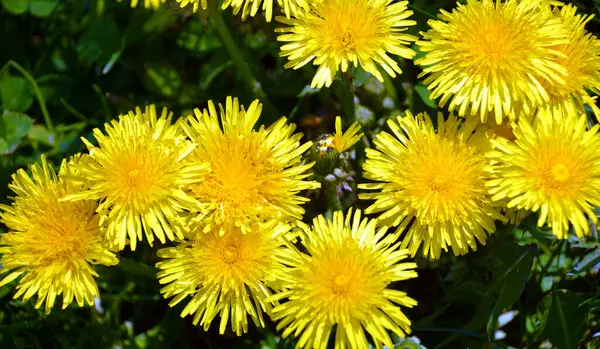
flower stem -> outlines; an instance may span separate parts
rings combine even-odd
[[[354,120],[355,116],[354,92],[354,88],[351,75],[345,74],[338,80],[334,80],[334,91],[337,95],[340,105],[344,121],[350,122]]]
[[[46,106],[46,103],[43,95],[40,89],[35,80],[28,71],[16,62],[11,60],[8,64],[18,70],[31,85],[38,101],[41,111],[43,115],[46,127],[50,133],[54,132],[53,124]]]
[[[269,101],[260,83],[255,77],[245,59],[230,31],[222,16],[221,11],[216,5],[212,4],[209,7],[210,13],[209,18],[212,23],[219,34],[240,75],[242,76],[248,90],[252,92],[260,101],[263,105],[266,114],[272,117],[277,117],[281,115],[279,113]]]

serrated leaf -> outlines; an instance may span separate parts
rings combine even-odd
[[[589,309],[587,304],[582,304],[584,300],[582,296],[576,294],[568,291],[555,291],[552,295],[552,303],[550,307],[543,332],[543,336],[551,342],[554,348],[561,349],[572,349],[577,348],[586,328],[586,322]]]
[[[28,110],[33,101],[33,93],[31,87],[26,79],[20,76],[6,76],[0,80],[0,99],[4,108],[5,109],[17,112],[24,112]]]

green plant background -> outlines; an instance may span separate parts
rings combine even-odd
[[[311,65],[296,71],[285,70],[274,31],[278,23],[267,23],[259,16],[243,22],[228,10],[193,14],[170,3],[168,9],[152,11],[109,0],[0,0],[0,140],[0,200],[8,203],[10,174],[38,160],[43,152],[55,166],[62,158],[84,150],[80,136],[93,140],[91,130],[139,105],[154,104],[170,108],[177,115],[187,115],[194,108],[204,108],[209,99],[223,103],[227,95],[236,96],[246,105],[258,97],[265,105],[260,124],[268,124],[285,114],[310,141],[333,130],[334,116],[342,114],[345,126],[358,119],[367,137],[356,145],[356,156],[340,164],[340,159],[326,159],[317,169],[316,178],[324,182],[324,190],[312,194],[304,221],[310,221],[315,215],[352,206],[362,208],[367,204],[356,199],[356,182],[361,182],[360,170],[365,148],[389,118],[406,111],[436,113],[437,106],[417,77],[419,70],[409,61],[400,61],[404,73],[398,78],[380,83],[359,69],[353,69],[356,105],[338,77],[332,88],[315,91],[306,86],[316,70]],[[407,291],[420,305],[405,311],[413,321],[413,334],[428,348],[600,348],[598,318],[600,250],[597,231],[587,240],[556,241],[548,231],[536,228],[536,218],[530,215],[519,227],[501,225],[485,247],[460,258],[447,253],[434,263],[417,257],[419,278],[392,286]],[[180,318],[181,305],[172,308],[160,296],[154,268],[155,250],[143,244],[137,252],[122,251],[120,265],[112,268],[98,267],[101,299],[97,307],[56,309],[49,315],[34,309],[31,302],[12,301],[13,287],[0,288],[0,348],[294,348],[294,341],[281,339],[272,322],[264,329],[253,328],[241,338],[229,332],[220,336],[215,325],[207,331],[192,325],[190,318]],[[414,34],[427,29],[427,22],[441,9],[451,10],[456,2],[447,0],[411,0],[418,25],[409,30]],[[356,170],[355,181],[346,182],[355,191],[339,194],[335,188],[345,180],[337,177],[332,184],[323,179],[342,164],[347,172]],[[582,13],[598,13],[598,1],[576,2]],[[586,27],[593,32],[599,31],[597,19]],[[398,348],[417,346],[398,339]]]

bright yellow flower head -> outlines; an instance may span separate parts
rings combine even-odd
[[[342,130],[342,126],[341,119],[338,115],[335,122],[335,134],[333,138],[333,147],[340,153],[341,153],[347,150],[360,140],[363,134],[358,134],[360,127],[359,122],[354,122],[344,133]]]
[[[381,81],[384,81],[380,68],[393,77],[402,72],[396,61],[388,55],[392,54],[409,59],[415,55],[415,51],[405,46],[418,38],[404,33],[407,26],[416,25],[415,21],[406,19],[414,13],[407,9],[407,1],[392,3],[392,0],[322,0],[310,2],[311,10],[296,14],[290,19],[283,17],[275,18],[280,22],[289,26],[276,29],[280,34],[277,41],[288,42],[281,47],[281,56],[288,57],[289,61],[284,67],[298,69],[311,61],[319,67],[310,86],[319,88],[331,85],[337,71],[347,72],[349,65],[360,66]]]
[[[181,8],[183,8],[191,4],[193,12],[196,12],[199,8],[201,5],[201,9],[206,10],[208,5],[206,0],[176,0],[179,4]]]
[[[94,277],[98,276],[91,264],[115,265],[119,262],[104,242],[99,223],[99,217],[95,212],[98,205],[96,201],[64,202],[58,200],[61,196],[78,192],[82,186],[60,177],[68,171],[64,160],[58,177],[42,156],[41,165],[35,164],[31,167],[32,178],[22,169],[13,174],[13,182],[9,186],[16,194],[11,205],[0,205],[0,221],[6,225],[10,231],[0,236],[0,266],[0,274],[4,274],[0,287],[20,277],[14,298],[22,297],[25,302],[37,293],[38,298],[35,307],[38,308],[45,303],[45,310],[48,314],[55,303],[56,297],[63,295],[63,310],[75,299],[79,306],[93,306],[95,297],[99,297],[99,292]],[[73,161],[79,161],[79,157],[75,157]]]
[[[198,163],[205,162],[210,164],[211,170],[189,186],[196,199],[208,205],[205,211],[206,217],[202,215],[195,219],[209,230],[215,225],[221,226],[225,231],[232,224],[241,228],[244,233],[251,225],[260,221],[273,219],[286,220],[293,218],[301,219],[304,210],[301,206],[307,199],[298,194],[303,190],[319,188],[320,183],[305,180],[310,175],[308,171],[314,163],[305,164],[301,162],[302,154],[312,146],[311,142],[301,144],[302,133],[294,134],[295,124],[287,125],[285,116],[268,128],[262,126],[257,130],[253,129],[260,115],[262,106],[256,99],[246,111],[236,98],[227,97],[225,108],[220,105],[220,116],[212,101],[209,101],[208,108],[202,111],[196,109],[183,127],[197,146],[192,158]]]
[[[272,19],[274,3],[273,0],[223,0],[222,9],[225,9],[229,7],[233,7],[233,13],[236,15],[241,12],[242,20],[244,20],[249,16],[254,17],[260,8],[265,11],[266,21],[270,22]],[[287,18],[292,14],[296,15],[304,11],[308,11],[309,9],[308,0],[277,0],[277,6],[283,10]]]
[[[162,114],[158,116],[154,106],[148,106],[143,113],[139,107],[106,125],[106,136],[98,129],[94,129],[93,134],[98,142],[98,148],[82,138],[93,161],[74,165],[79,172],[73,179],[86,183],[87,190],[67,195],[63,200],[102,200],[97,210],[101,215],[101,224],[105,229],[107,238],[122,250],[129,237],[132,251],[136,249],[137,240],[142,240],[142,229],[150,245],[154,242],[154,235],[164,244],[167,239],[172,240],[184,238],[184,231],[182,219],[186,211],[197,211],[201,209],[200,204],[187,195],[188,186],[199,179],[208,169],[208,164],[192,163],[186,159],[195,146],[186,139],[180,127],[180,122],[171,124],[172,114],[163,109]]]
[[[412,307],[418,304],[404,292],[388,288],[391,283],[416,277],[415,263],[400,263],[409,252],[401,249],[394,242],[396,235],[385,237],[387,228],[376,228],[376,220],[361,219],[361,212],[349,210],[345,218],[341,211],[334,212],[333,220],[327,220],[321,215],[316,218],[312,227],[301,224],[303,232],[302,243],[307,252],[302,252],[291,244],[283,258],[290,265],[281,282],[288,288],[269,299],[283,302],[274,307],[272,318],[279,321],[278,330],[283,329],[283,338],[292,334],[299,337],[297,347],[326,349],[332,329],[336,326],[335,348],[369,348],[365,330],[379,347],[383,344],[392,349],[393,344],[387,332],[391,331],[401,337],[410,332],[410,321],[402,312],[400,306]]]
[[[488,195],[485,187],[486,175],[484,169],[487,160],[477,144],[484,137],[483,130],[474,131],[479,120],[472,118],[462,123],[453,115],[446,121],[438,113],[436,133],[428,114],[419,114],[415,117],[407,111],[407,116],[387,121],[393,134],[382,132],[374,139],[375,149],[367,149],[367,159],[363,166],[364,177],[379,182],[358,185],[360,189],[377,190],[377,192],[360,194],[361,199],[377,200],[365,212],[372,213],[382,212],[379,220],[398,227],[399,234],[408,227],[401,246],[407,246],[413,257],[423,243],[423,255],[433,259],[439,258],[442,249],[446,251],[450,246],[455,255],[461,255],[477,248],[476,240],[485,245],[486,234],[495,232],[494,219],[503,219]]]
[[[556,11],[556,16],[560,18],[570,35],[568,43],[554,47],[558,51],[564,54],[563,58],[558,59],[557,63],[566,68],[565,86],[544,84],[550,96],[550,103],[542,108],[548,112],[556,114],[570,114],[573,108],[577,114],[585,112],[585,105],[589,106],[600,121],[600,109],[596,106],[595,97],[591,97],[585,89],[589,89],[596,94],[600,93],[600,41],[592,34],[587,32],[584,27],[592,19],[593,15],[584,16],[576,14],[577,8],[572,5],[567,5]]]
[[[490,0],[468,0],[466,5],[460,4],[450,14],[442,9],[439,20],[429,20],[431,29],[421,35],[425,38],[417,43],[426,54],[414,62],[424,67],[421,76],[428,75],[424,82],[432,92],[431,98],[441,97],[439,104],[443,107],[450,101],[448,107],[450,111],[457,110],[460,116],[478,115],[483,121],[491,111],[499,124],[507,117],[514,119],[522,112],[529,115],[535,107],[548,103],[549,97],[544,86],[564,85],[567,70],[555,60],[565,57],[555,46],[568,43],[568,34],[560,19],[553,15],[549,7],[541,6],[539,0],[508,0],[503,2]]]
[[[491,141],[495,150],[487,154],[492,163],[487,169],[494,178],[487,183],[492,199],[499,200],[509,199],[508,206],[541,212],[537,224],[541,226],[547,221],[553,232],[560,239],[566,238],[569,230],[569,222],[573,225],[576,234],[580,237],[589,234],[590,225],[588,220],[597,221],[593,206],[600,206],[600,143],[599,124],[587,131],[586,116],[570,115],[556,115],[539,119],[533,126],[525,119],[518,121],[518,127],[514,129],[516,140],[512,142],[501,137]]]
[[[206,233],[198,233],[192,242],[186,242],[176,247],[160,249],[157,256],[166,259],[156,264],[160,271],[157,276],[161,284],[167,284],[161,291],[165,298],[174,297],[169,306],[174,306],[189,296],[191,299],[180,316],[194,315],[193,322],[196,326],[199,322],[207,331],[214,317],[220,316],[220,334],[224,333],[229,321],[233,330],[238,336],[248,331],[248,314],[256,326],[264,327],[263,313],[271,310],[271,304],[265,300],[271,295],[270,284],[278,279],[285,272],[284,266],[276,260],[283,247],[279,237],[290,229],[288,225],[269,223],[256,229],[244,233],[238,228],[229,229],[224,235],[219,235],[219,228]]]

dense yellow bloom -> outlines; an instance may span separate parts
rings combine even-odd
[[[222,9],[225,9],[229,7],[233,7],[233,13],[236,15],[241,12],[242,20],[244,20],[249,16],[254,17],[260,8],[265,11],[266,21],[270,22],[272,18],[274,4],[272,0],[223,0]],[[277,6],[282,8],[287,18],[290,18],[290,14],[298,14],[304,11],[308,11],[309,9],[308,0],[277,0]]]
[[[114,265],[119,262],[104,242],[102,233],[99,226],[99,217],[95,212],[98,205],[96,201],[66,202],[58,201],[61,196],[79,191],[81,186],[61,177],[68,169],[64,160],[58,177],[47,163],[43,155],[40,164],[35,164],[31,167],[32,178],[22,169],[12,175],[13,181],[9,186],[16,194],[11,205],[0,205],[0,221],[6,225],[10,231],[0,236],[0,266],[0,275],[4,274],[0,287],[20,277],[14,298],[22,297],[25,302],[37,293],[38,298],[35,307],[39,308],[43,303],[47,314],[55,304],[56,297],[62,295],[64,309],[74,300],[81,306],[94,304],[94,297],[99,297],[99,292],[94,277],[98,276],[90,264]],[[79,156],[72,161],[79,161]]]
[[[196,12],[200,6],[204,10],[208,9],[207,8],[207,0],[176,0],[179,4],[182,9],[190,4],[192,4],[192,8],[193,12]]]
[[[387,121],[393,135],[383,131],[374,139],[375,149],[367,149],[367,159],[363,166],[364,177],[381,183],[360,184],[358,188],[378,191],[359,195],[361,199],[377,200],[365,212],[372,213],[382,212],[379,220],[397,228],[399,233],[409,227],[401,245],[408,247],[413,257],[423,243],[423,255],[433,259],[439,258],[441,251],[451,247],[455,255],[461,255],[477,248],[476,240],[485,245],[486,235],[495,231],[494,219],[503,219],[488,195],[485,187],[486,175],[484,168],[487,160],[477,144],[484,137],[482,128],[475,131],[478,121],[474,117],[462,123],[453,115],[445,122],[440,112],[437,119],[438,132],[436,132],[427,114],[419,114],[415,117],[407,111],[407,116]]]
[[[539,0],[508,0],[503,2],[490,0],[468,0],[466,5],[460,4],[450,14],[442,9],[439,20],[429,20],[431,29],[421,35],[425,38],[417,43],[426,54],[414,62],[424,67],[421,76],[428,75],[424,82],[432,92],[431,98],[441,97],[439,104],[443,107],[449,101],[448,110],[457,110],[460,116],[478,115],[484,122],[489,112],[494,113],[497,124],[507,117],[514,119],[521,113],[530,114],[535,108],[549,102],[547,87],[565,84],[567,69],[556,60],[565,57],[555,46],[568,43],[568,34],[560,19],[553,15],[549,7],[541,6]]]
[[[304,210],[301,206],[307,199],[299,195],[300,191],[317,188],[321,185],[317,182],[304,180],[310,175],[308,171],[315,163],[301,163],[302,154],[312,146],[311,142],[301,144],[302,133],[294,134],[295,124],[286,125],[286,117],[282,118],[268,128],[261,126],[259,130],[253,129],[260,115],[262,106],[256,99],[246,111],[236,98],[227,97],[225,108],[220,104],[220,116],[211,100],[208,104],[208,109],[194,111],[194,115],[190,115],[184,127],[189,136],[197,145],[192,157],[198,163],[206,162],[210,164],[211,170],[190,186],[195,198],[207,205],[205,218],[202,214],[195,220],[209,230],[215,225],[222,226],[222,231],[229,229],[229,225],[239,226],[244,233],[252,224],[268,219],[287,220],[292,218],[301,219]]]
[[[132,251],[136,249],[137,240],[142,240],[142,229],[150,245],[154,242],[154,234],[163,244],[166,240],[165,236],[170,240],[184,237],[184,229],[182,219],[186,211],[196,211],[201,209],[200,204],[187,195],[189,184],[198,181],[207,170],[208,164],[195,163],[185,160],[195,146],[185,139],[179,123],[171,124],[172,114],[163,109],[162,114],[158,116],[154,106],[148,106],[143,113],[139,107],[105,126],[107,136],[98,129],[94,129],[93,134],[98,142],[98,148],[83,138],[93,161],[74,165],[80,173],[72,179],[86,183],[87,190],[67,195],[63,200],[80,200],[85,199],[102,200],[97,210],[101,217],[101,225],[105,227],[107,238],[123,250],[129,237]]]
[[[559,85],[544,84],[550,96],[550,104],[541,107],[547,112],[557,114],[570,114],[574,112],[578,114],[585,112],[585,105],[589,106],[600,121],[600,109],[596,106],[595,97],[591,97],[586,88],[598,95],[600,87],[600,41],[592,34],[587,32],[584,27],[592,19],[593,15],[585,16],[576,14],[577,8],[572,5],[567,5],[556,11],[556,16],[560,18],[569,33],[569,42],[552,48],[565,55],[556,62],[566,68],[565,86]]]
[[[311,10],[295,14],[293,18],[277,17],[278,21],[289,26],[276,29],[280,34],[277,41],[288,42],[281,47],[281,56],[288,57],[289,61],[284,67],[298,69],[311,61],[319,67],[310,86],[319,88],[331,85],[337,71],[347,72],[349,65],[359,66],[383,82],[380,68],[393,77],[402,72],[396,61],[388,55],[392,54],[409,59],[415,55],[414,51],[406,46],[418,38],[404,33],[407,26],[416,25],[415,21],[406,19],[414,13],[407,9],[407,0],[394,3],[390,0],[321,0],[310,2]]]
[[[272,318],[280,321],[277,328],[283,330],[283,338],[293,334],[299,337],[297,347],[319,348],[325,349],[334,326],[336,326],[335,348],[370,348],[364,330],[373,338],[377,348],[383,344],[392,349],[393,344],[387,332],[389,330],[402,337],[410,331],[410,321],[402,312],[400,306],[412,307],[418,304],[404,292],[388,288],[391,283],[416,277],[415,263],[398,263],[407,257],[408,251],[401,249],[394,242],[396,235],[385,237],[387,228],[376,228],[376,220],[361,219],[361,212],[349,210],[345,218],[341,211],[334,212],[333,220],[327,220],[321,215],[314,219],[312,228],[302,224],[302,242],[307,252],[302,252],[290,243],[283,259],[290,267],[283,276],[282,283],[288,288],[269,299],[283,302],[274,307]]]
[[[206,233],[199,232],[193,241],[184,243],[176,247],[160,249],[157,256],[166,259],[156,264],[160,271],[157,276],[161,284],[167,284],[161,291],[165,298],[174,297],[169,306],[174,306],[189,296],[191,299],[180,316],[194,315],[193,322],[196,326],[199,322],[206,331],[215,317],[220,315],[220,334],[224,333],[229,321],[233,330],[238,336],[248,331],[248,314],[256,326],[264,327],[263,313],[271,310],[271,304],[265,300],[271,295],[270,284],[278,279],[285,271],[283,265],[278,262],[278,256],[283,247],[279,236],[290,230],[288,225],[269,223],[256,229],[243,233],[236,227],[220,236],[218,228]]]
[[[512,142],[503,138],[498,138],[491,141],[495,150],[487,154],[492,163],[488,170],[494,178],[487,183],[493,200],[509,199],[508,206],[539,212],[538,226],[542,226],[547,220],[553,232],[558,238],[566,238],[569,230],[569,221],[573,226],[576,234],[580,237],[589,234],[590,225],[588,219],[597,222],[593,206],[600,206],[600,143],[599,124],[587,131],[586,115],[553,115],[552,117],[542,118],[532,125],[525,119],[519,121],[518,127],[514,129],[516,140]]]

